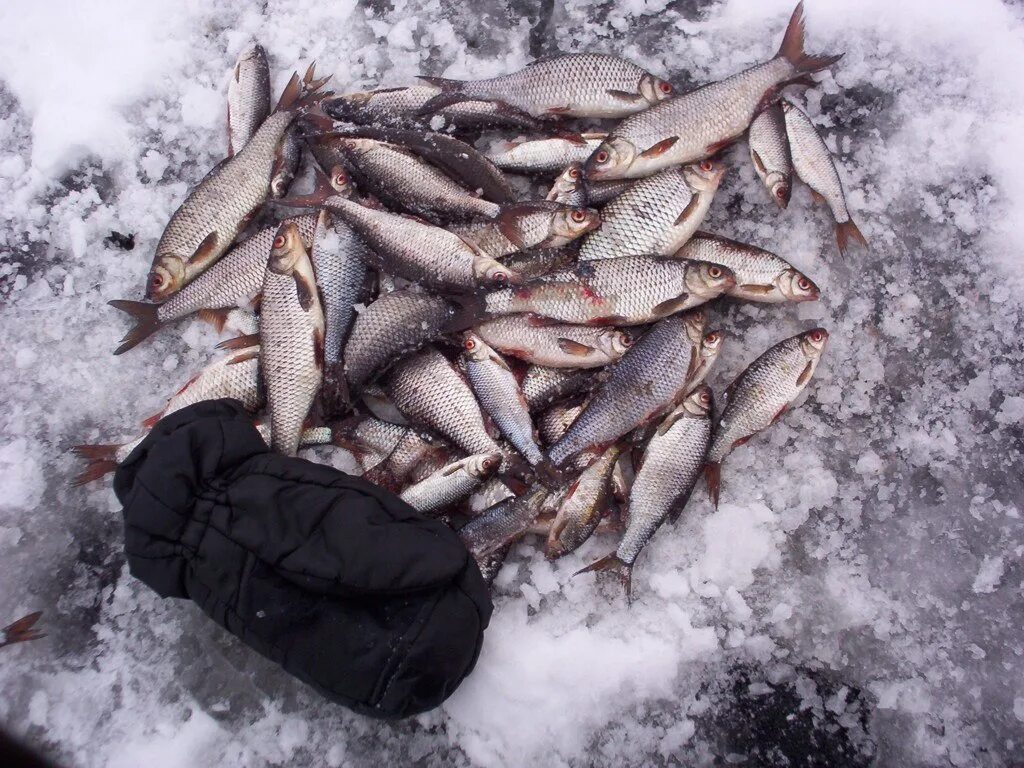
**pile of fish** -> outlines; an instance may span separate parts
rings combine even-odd
[[[292,77],[273,110],[265,50],[253,44],[239,58],[228,87],[228,155],[186,196],[158,242],[143,301],[111,301],[136,321],[114,354],[122,354],[163,328],[195,315],[237,334],[219,346],[228,350],[180,389],[154,419],[203,399],[232,397],[244,404],[271,449],[293,456],[304,445],[336,446],[352,453],[365,479],[396,492],[413,507],[456,526],[487,577],[493,579],[511,545],[527,533],[540,533],[550,559],[572,552],[594,534],[618,536],[617,548],[584,570],[616,571],[629,593],[631,571],[642,549],[664,522],[678,518],[702,474],[717,505],[723,463],[730,452],[779,419],[807,386],[826,346],[828,332],[817,327],[776,343],[748,365],[717,404],[705,379],[728,341],[710,319],[712,302],[731,300],[781,304],[819,299],[814,281],[768,250],[700,230],[726,169],[722,151],[746,137],[755,169],[776,205],[787,207],[795,174],[828,204],[840,252],[863,239],[849,212],[833,158],[809,117],[783,95],[787,86],[812,87],[812,75],[840,58],[805,54],[802,6],[796,7],[774,59],[678,96],[669,83],[619,56],[589,53],[558,54],[501,77],[467,82],[425,77],[416,85],[339,95],[324,91],[312,68]],[[77,446],[88,463],[78,483],[113,471],[143,437],[122,444]],[[486,144],[496,131],[527,132],[515,141]]]

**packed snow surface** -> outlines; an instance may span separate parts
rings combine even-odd
[[[110,354],[126,325],[106,300],[140,297],[155,243],[175,206],[226,149],[224,92],[233,58],[254,36],[268,48],[278,92],[292,69],[315,59],[338,91],[408,83],[419,72],[458,78],[504,73],[542,54],[582,50],[619,52],[682,87],[724,77],[774,54],[791,8],[789,0],[496,2],[305,0],[8,1],[0,4],[0,504],[0,625],[38,609],[47,638],[0,650],[0,723],[69,766],[312,765],[475,765],[774,764],[1003,766],[1024,762],[1024,537],[1022,533],[1022,260],[1024,245],[1024,17],[996,0],[807,0],[808,50],[847,54],[818,87],[799,97],[838,155],[851,209],[873,249],[837,256],[829,216],[799,187],[788,210],[775,209],[740,144],[704,228],[776,250],[822,287],[822,302],[796,305],[732,304],[712,316],[729,340],[710,381],[717,393],[768,345],[818,323],[832,338],[807,396],[780,423],[732,454],[724,466],[722,507],[713,511],[701,486],[681,520],[657,534],[634,569],[634,603],[628,609],[616,584],[572,573],[614,546],[602,537],[552,565],[531,539],[517,546],[496,583],[496,610],[476,672],[441,710],[398,724],[373,723],[326,702],[224,633],[189,603],[162,601],[125,572],[118,505],[107,482],[74,489],[71,444],[132,438],[139,422],[212,357],[216,333],[198,321],[182,323],[118,359]],[[136,234],[135,250],[123,251],[105,241],[111,230]]]

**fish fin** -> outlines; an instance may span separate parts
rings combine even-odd
[[[642,101],[646,101],[643,96],[635,92],[630,92],[618,89],[606,89],[606,93],[614,98],[616,98],[636,103]]]
[[[628,324],[628,318],[621,315],[609,315],[593,318],[586,323],[586,325],[594,327],[601,326],[612,326]]]
[[[762,174],[766,174],[766,168],[758,152],[751,147],[750,150],[751,159],[758,173]]]
[[[801,72],[814,72],[830,66],[838,61],[843,54],[832,56],[813,56],[804,52],[804,29],[803,2],[799,2],[794,10],[783,37],[777,56],[785,58],[794,68]]]
[[[657,143],[647,149],[638,156],[647,159],[661,156],[679,141],[679,136],[672,136]]]
[[[315,327],[312,336],[314,351],[314,361],[317,367],[322,371],[324,367],[325,353],[325,332],[323,327]]]
[[[195,262],[202,262],[207,260],[217,248],[217,232],[210,232],[195,250],[188,260],[190,263]]]
[[[127,313],[136,323],[122,339],[114,354],[119,355],[131,349],[161,328],[163,324],[158,318],[159,304],[126,300],[112,300],[107,303],[118,310]]]
[[[260,339],[259,334],[243,334],[223,341],[217,344],[214,348],[225,350],[242,350],[260,344]]]
[[[550,107],[544,111],[545,113],[550,115],[559,116],[565,115],[571,112],[571,106],[565,105],[567,106],[554,107]]]
[[[231,365],[239,364],[258,357],[260,352],[259,347],[252,347],[239,352],[230,359],[226,364]]]
[[[43,611],[37,611],[19,619],[0,630],[3,634],[3,639],[0,643],[0,647],[17,643],[39,639],[47,635],[34,628],[41,616]]]
[[[682,411],[675,411],[668,415],[659,425],[655,433],[659,436],[663,435],[673,427],[680,418],[682,418]]]
[[[801,372],[796,382],[797,387],[805,385],[812,375],[813,369],[813,364],[809,361]],[[785,409],[785,408],[781,411],[773,418],[773,422],[781,416]]]
[[[659,303],[652,308],[651,314],[656,317],[664,317],[683,310],[689,295],[688,293],[680,296],[669,299]]]
[[[821,194],[812,188],[811,187],[810,192],[813,204],[820,205],[827,205],[827,201],[825,197]]]
[[[789,409],[789,405],[788,404],[781,407],[778,412],[774,415],[770,423],[773,424],[780,420]],[[807,373],[810,366],[808,363],[808,366],[804,369],[804,373]],[[800,377],[803,378],[803,372]]]
[[[314,303],[316,287],[309,284],[304,275],[294,271],[293,278],[296,290],[297,300],[302,310],[306,312],[309,312]]]
[[[508,363],[504,359],[504,358],[496,352],[488,356],[491,362],[503,369],[511,373],[511,369]]]
[[[852,219],[836,225],[835,231],[837,244],[841,254],[845,256],[848,250],[850,239],[854,240],[861,244],[865,249],[869,248],[868,242]]]
[[[705,148],[705,153],[710,157],[718,154],[718,153],[732,145],[736,141],[736,137],[730,137],[708,144]]]
[[[518,249],[524,249],[526,244],[517,227],[519,219],[531,212],[532,208],[525,204],[511,204],[502,207],[496,219],[498,230],[505,237]]]
[[[627,602],[631,602],[631,573],[632,567],[624,562],[614,553],[610,554],[577,571],[574,575],[578,575],[589,572],[611,572],[617,574],[625,590]]]
[[[440,77],[420,75],[416,78],[430,85],[440,88],[443,92],[447,92],[461,90],[465,81]]]
[[[587,142],[586,135],[570,131],[563,131],[560,135],[560,137],[569,142],[579,146],[587,146]]]
[[[773,285],[757,284],[742,284],[737,287],[737,291],[754,294],[765,295],[772,293],[775,289]]]
[[[459,91],[443,91],[427,100],[416,112],[416,116],[421,117],[425,117],[431,115],[435,115],[442,110],[453,105],[464,102],[477,100]]]
[[[593,347],[586,345],[564,337],[557,338],[557,346],[565,353],[570,355],[584,357],[596,351]]]
[[[113,444],[86,444],[72,446],[72,452],[87,462],[85,468],[70,482],[74,486],[81,486],[98,479],[114,471],[118,465],[115,459],[116,452],[121,446]]]
[[[273,205],[296,208],[318,208],[331,198],[340,196],[331,184],[330,179],[322,170],[316,169],[314,173],[314,190],[307,195],[295,195],[272,201]]]
[[[697,195],[693,195],[684,209],[680,213],[675,221],[673,226],[678,226],[684,222],[689,217],[690,217],[700,204],[700,197]]]
[[[314,78],[315,63],[310,65],[302,79],[299,78],[297,72],[293,73],[280,98],[275,108],[274,112],[289,111],[297,111],[312,104],[316,100],[328,97],[331,93],[319,93],[319,89],[328,82],[330,76],[318,80]]]
[[[719,500],[721,477],[721,464],[717,462],[706,462],[704,468],[705,478],[711,502],[716,509],[718,508]]]
[[[142,420],[141,425],[146,429],[152,429],[155,425],[161,418],[163,414],[163,410]]]
[[[205,308],[198,310],[197,315],[199,319],[212,325],[218,333],[222,332],[226,324],[230,310],[226,308]]]
[[[564,325],[564,322],[558,320],[531,313],[527,313],[523,316],[531,327],[547,327],[557,325]]]

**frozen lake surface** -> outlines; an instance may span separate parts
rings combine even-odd
[[[634,603],[628,610],[615,584],[571,574],[613,546],[604,538],[551,565],[532,540],[518,546],[497,582],[497,608],[476,673],[441,710],[400,724],[378,724],[333,707],[228,636],[188,603],[162,601],[126,574],[118,506],[108,483],[69,487],[78,466],[69,446],[134,436],[136,425],[209,360],[217,335],[200,321],[184,323],[121,358],[110,355],[126,324],[105,302],[140,297],[156,239],[185,192],[223,155],[226,76],[239,50],[255,36],[270,52],[278,92],[293,68],[315,59],[338,91],[408,83],[418,73],[463,77],[502,73],[542,54],[586,49],[617,52],[684,87],[726,76],[773,55],[792,7],[787,0],[570,2],[271,0],[262,7],[242,0],[131,2],[124,0],[9,0],[0,7],[0,408],[0,625],[38,609],[48,638],[0,650],[0,722],[66,764],[78,766],[309,765],[771,765],[1000,766],[1024,763],[1024,540],[1022,466],[1024,287],[1024,13],[995,1],[807,0],[808,49],[847,55],[802,101],[840,157],[850,205],[873,249],[838,257],[828,215],[799,187],[788,210],[778,212],[762,188],[741,144],[726,155],[731,168],[704,228],[770,248],[792,261],[823,289],[822,302],[781,306],[731,304],[711,316],[730,336],[711,383],[717,393],[764,348],[815,323],[829,328],[832,342],[803,403],[725,463],[722,506],[714,512],[700,486],[680,522],[657,535],[634,570]],[[136,248],[124,252],[105,241],[111,230],[136,234]]]

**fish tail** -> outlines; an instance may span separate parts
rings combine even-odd
[[[626,563],[622,560],[613,552],[603,557],[578,571],[573,575],[577,575],[588,572],[611,572],[617,574],[624,588],[626,594],[627,602],[631,602],[631,576],[632,566]]]
[[[329,96],[331,92],[320,92],[320,88],[330,80],[330,76],[315,80],[315,62],[308,67],[304,76],[300,79],[295,71],[285,88],[275,108],[275,112],[287,111],[294,112],[308,108],[324,98]]]
[[[784,35],[779,51],[778,56],[785,58],[798,72],[807,73],[818,71],[826,68],[837,62],[844,54],[835,55],[816,56],[808,54],[804,51],[804,43],[805,25],[803,11],[803,2],[799,2],[794,10]]]
[[[218,333],[223,331],[227,321],[230,310],[226,308],[218,308],[214,309],[204,308],[197,311],[197,317],[205,322],[211,324]]]
[[[108,304],[118,310],[126,313],[135,321],[135,325],[124,336],[114,354],[119,355],[131,349],[158,330],[164,325],[158,318],[159,304],[125,300],[110,300]]]
[[[113,444],[84,444],[75,446],[71,449],[73,453],[87,462],[85,468],[71,481],[73,486],[81,486],[98,479],[114,471],[118,466],[115,456],[120,446]]]
[[[852,219],[837,224],[835,229],[837,245],[842,255],[846,255],[850,240],[858,241],[865,249],[869,248],[868,242],[855,223]]]
[[[0,632],[3,636],[0,642],[0,647],[17,643],[39,639],[47,635],[34,628],[43,613],[39,610],[21,618],[3,628]]]
[[[717,462],[706,462],[704,469],[705,477],[710,499],[717,510],[719,501],[721,474],[721,464]]]

